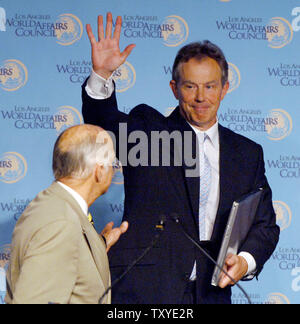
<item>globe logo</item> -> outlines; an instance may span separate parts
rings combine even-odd
[[[288,298],[284,295],[281,293],[270,293],[267,298],[267,299],[266,303],[271,304],[290,304],[290,302]]]
[[[188,37],[189,33],[189,29],[187,24],[185,20],[182,18],[178,16],[174,15],[170,15],[165,18],[162,24],[163,26],[162,34],[164,45],[171,47],[175,47],[178,46],[184,42],[185,42]]]
[[[136,79],[136,73],[134,67],[127,61],[122,65],[114,72],[113,77],[114,80],[116,84],[116,91],[119,92],[124,92],[128,90],[130,88],[134,86]]]
[[[7,244],[0,247],[0,268],[2,268],[6,270],[7,267],[10,259],[11,247],[11,245],[9,244]]]
[[[57,109],[57,112],[54,117],[54,128],[56,129],[57,135],[59,135],[65,130],[70,127],[81,124],[83,124],[83,119],[81,115],[77,109],[73,107],[69,106],[62,106]]]
[[[229,70],[228,71],[228,76],[229,86],[228,93],[232,92],[233,91],[239,87],[241,78],[239,70],[234,64],[230,63],[228,63]]]
[[[291,24],[285,19],[281,17],[273,17],[269,22],[268,26],[274,27],[273,28],[269,30],[271,31],[266,33],[269,45],[272,48],[278,49],[283,47],[290,43],[293,37],[293,30]],[[278,32],[274,32],[275,29]]]
[[[0,304],[4,304],[4,301],[6,293],[6,272],[1,266],[0,269]]]
[[[82,23],[79,18],[72,14],[61,14],[56,22],[57,23],[64,27],[55,30],[56,37],[57,39],[57,43],[64,46],[68,46],[73,44],[79,40],[81,39],[83,32],[83,27]]]
[[[6,272],[10,258],[10,256],[11,246],[8,244],[1,247],[0,248],[0,304],[3,304],[6,293]]]
[[[24,157],[20,154],[16,152],[8,152],[3,154],[0,157],[0,181],[5,182],[3,183],[11,184],[15,183],[19,181],[26,176],[27,170],[27,163]]]
[[[286,137],[291,133],[292,129],[292,119],[290,115],[284,110],[280,109],[274,109],[270,111],[269,116],[275,122],[265,125],[266,130],[268,135],[269,140],[281,140]]]
[[[275,212],[276,216],[276,220],[277,224],[280,228],[281,232],[282,231],[286,229],[290,226],[292,218],[292,214],[290,209],[288,205],[285,203],[281,201],[273,201],[273,205]]]
[[[15,91],[19,89],[24,86],[27,82],[28,78],[28,73],[27,69],[24,64],[20,61],[12,59],[4,61],[4,63],[0,68],[0,85],[3,90],[8,91]]]

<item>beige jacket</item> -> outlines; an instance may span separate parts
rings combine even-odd
[[[73,197],[58,184],[54,182],[49,188],[42,192],[31,202],[18,221],[13,234],[12,248],[10,264],[7,273],[7,293],[5,303],[31,304],[52,303],[88,304],[98,303],[99,299],[110,284],[110,275],[105,243],[92,226]],[[112,295],[108,294],[103,302],[110,303]]]

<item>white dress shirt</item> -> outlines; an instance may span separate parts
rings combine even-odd
[[[87,82],[86,88],[85,88],[87,93],[91,98],[96,99],[106,99],[110,97],[114,90],[113,80],[112,76],[107,79],[107,80],[103,78],[92,70],[91,74]]]
[[[79,194],[71,188],[68,186],[58,181],[56,182],[63,187],[76,201],[79,205],[85,215],[88,217],[88,205],[86,201],[82,198],[80,194]]]
[[[212,171],[212,181],[206,209],[206,227],[205,232],[206,238],[208,241],[211,237],[218,208],[220,195],[219,172],[219,142],[218,121],[211,128],[205,131],[209,138],[204,141],[204,151],[211,165]],[[87,82],[85,90],[90,97],[94,99],[106,99],[110,97],[114,90],[114,85],[112,81],[112,76],[107,80],[98,75],[93,70]],[[244,257],[248,265],[247,278],[253,278],[256,270],[256,261],[250,253],[246,252],[240,252],[238,255]],[[190,125],[196,133],[201,133],[201,131],[191,125]]]
[[[197,135],[202,133],[202,136],[207,135],[207,137],[204,143],[204,152],[207,157],[211,167],[211,179],[210,190],[206,206],[205,229],[205,240],[209,240],[211,237],[216,216],[219,203],[220,192],[219,179],[219,142],[218,123],[215,123],[210,129],[204,132],[199,130],[191,125],[190,125]],[[203,149],[199,146],[199,152]]]

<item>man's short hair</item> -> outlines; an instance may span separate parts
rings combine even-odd
[[[109,142],[108,133],[103,130],[95,134],[88,133],[78,142],[67,144],[65,148],[61,144],[66,129],[58,138],[54,146],[52,167],[54,176],[56,180],[66,177],[70,177],[78,179],[85,179],[92,173],[96,164],[100,164],[106,167],[111,166],[115,157],[113,148]]]
[[[184,63],[188,62],[192,58],[198,59],[200,62],[204,58],[208,57],[215,60],[219,65],[221,69],[222,73],[222,85],[224,86],[228,79],[228,64],[224,55],[221,49],[216,45],[207,40],[201,42],[194,42],[187,45],[181,48],[177,54],[173,65],[172,74],[172,78],[176,83],[180,81],[180,76],[179,67],[180,63]]]

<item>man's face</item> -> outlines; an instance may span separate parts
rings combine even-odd
[[[99,192],[102,194],[106,193],[110,186],[116,169],[113,168],[116,158],[113,144],[112,140],[106,131],[102,131],[98,133],[96,141],[99,144],[106,145],[102,149],[98,151],[97,156],[97,160],[101,162],[95,166],[98,180],[96,184],[97,184],[99,188]]]
[[[110,165],[105,168],[104,169],[102,177],[102,188],[103,194],[107,192],[111,184],[113,176],[114,176],[114,170],[112,166]]]
[[[223,87],[221,82],[222,74],[221,68],[218,63],[213,59],[207,57],[199,61],[199,60],[192,58],[188,62],[179,64],[179,73],[180,77],[178,83],[173,80],[169,83],[176,99],[179,101],[180,112],[186,120],[194,126],[201,130],[206,130],[215,124],[217,117],[217,112],[221,102],[225,96],[228,90],[229,85],[228,81]]]

